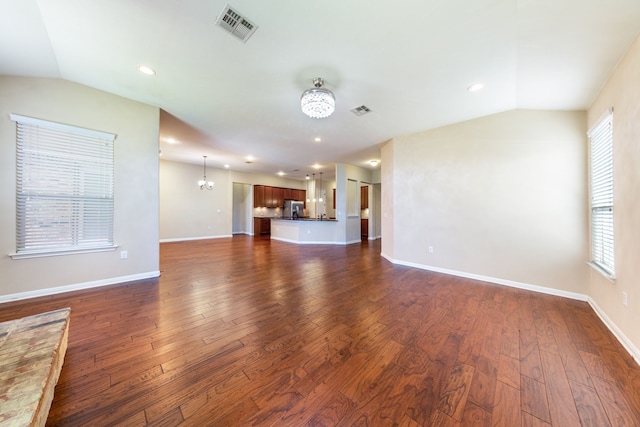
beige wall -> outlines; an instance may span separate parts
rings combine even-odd
[[[478,276],[522,287],[553,288],[552,292],[583,298],[587,292],[587,255],[586,116],[585,112],[556,112],[516,110],[412,135],[396,138],[382,149],[383,194],[390,189],[392,193],[383,195],[383,255],[397,262],[470,276]]]
[[[381,147],[381,157],[382,161],[380,171],[382,185],[381,198],[381,250],[381,254],[392,261],[395,253],[394,238],[395,233],[394,226],[394,198],[397,190],[396,187],[403,184],[398,180],[394,179],[395,169],[394,144],[393,140],[388,142]]]
[[[215,182],[215,188],[211,190],[201,190],[198,183],[203,174],[203,165],[197,165],[161,160],[160,165],[160,240],[166,240],[231,236],[232,232],[232,184],[229,171],[207,167],[207,180]]]
[[[615,264],[616,274],[615,282],[605,279],[599,272],[589,269],[589,293],[596,308],[636,357],[639,361],[640,332],[640,234],[640,38],[638,38],[621,61],[605,86],[588,111],[588,128],[592,126],[608,108],[613,107],[614,201]],[[628,293],[628,307],[622,304],[622,292]]]
[[[10,77],[0,77],[0,250],[3,255],[0,259],[0,301],[72,289],[76,287],[113,283],[140,278],[157,276],[159,272],[158,231],[158,143],[159,109],[76,84],[60,80]],[[12,113],[109,132],[116,134],[114,177],[115,210],[114,239],[119,248],[115,251],[14,260],[6,255],[15,252],[15,191],[16,127],[8,115]],[[120,260],[120,250],[128,250],[128,259]]]
[[[207,179],[215,182],[215,190],[201,190],[197,184],[203,173],[202,165],[160,160],[160,240],[165,241],[216,238],[232,236],[233,230],[233,219],[234,205],[234,183],[253,185],[257,184],[293,188],[305,189],[305,182],[276,176],[239,172],[207,167]],[[253,189],[247,196],[249,204],[244,203],[244,208],[248,210],[248,215],[245,219],[246,232],[251,234],[253,225],[248,217],[254,215],[275,216],[275,210],[271,209],[267,212],[266,208],[253,209]]]

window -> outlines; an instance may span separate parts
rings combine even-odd
[[[16,228],[16,253],[11,256],[17,258],[114,249],[113,238],[113,145],[115,135],[12,114],[11,118],[17,125]]]
[[[608,275],[613,277],[615,272],[614,263],[613,176],[613,152],[612,111],[610,111],[588,133],[590,141],[590,181],[591,215],[591,239],[592,263],[601,269]]]

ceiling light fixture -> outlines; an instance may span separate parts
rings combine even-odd
[[[211,181],[207,181],[206,174],[206,162],[207,156],[205,155],[202,157],[204,158],[203,163],[203,179],[199,181],[198,182],[198,186],[199,184],[201,190],[207,189],[208,190],[213,190],[215,183]]]
[[[319,137],[315,137],[314,140],[316,142],[320,142],[323,140]]]
[[[374,167],[377,166],[378,162],[377,160],[372,160],[368,163],[370,163],[370,165]]]
[[[301,109],[306,115],[312,118],[325,118],[330,116],[335,110],[335,95],[330,91],[322,87],[323,83],[323,79],[318,77],[313,80],[314,88],[309,89],[304,92],[301,97]]]
[[[471,85],[466,89],[470,92],[474,92],[483,89],[484,85],[485,84],[480,83],[476,83]]]
[[[321,203],[323,202],[323,193],[322,176],[323,172],[320,172],[320,185],[318,201]]]
[[[154,75],[156,74],[155,70],[147,66],[143,65],[140,65],[136,68],[142,73],[148,75]]]
[[[314,186],[314,196],[312,200],[313,203],[316,203],[317,201],[316,197],[317,195],[317,184],[315,178],[315,173],[313,173],[312,176],[312,178]]]

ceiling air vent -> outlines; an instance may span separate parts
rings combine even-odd
[[[228,32],[245,43],[257,29],[259,27],[244,17],[236,10],[232,9],[227,3],[216,21],[216,25]]]
[[[350,111],[354,113],[354,114],[358,116],[362,116],[366,114],[371,112],[371,109],[370,109],[364,105],[362,105],[360,106],[355,108],[351,110]]]

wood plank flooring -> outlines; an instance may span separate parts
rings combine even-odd
[[[53,426],[241,426],[504,426],[509,427],[640,426],[640,369],[586,303],[394,265],[381,258],[379,241],[346,246],[303,246],[238,235],[228,239],[161,244],[161,278],[0,305],[0,321],[70,306],[72,310],[67,354],[47,424]]]

